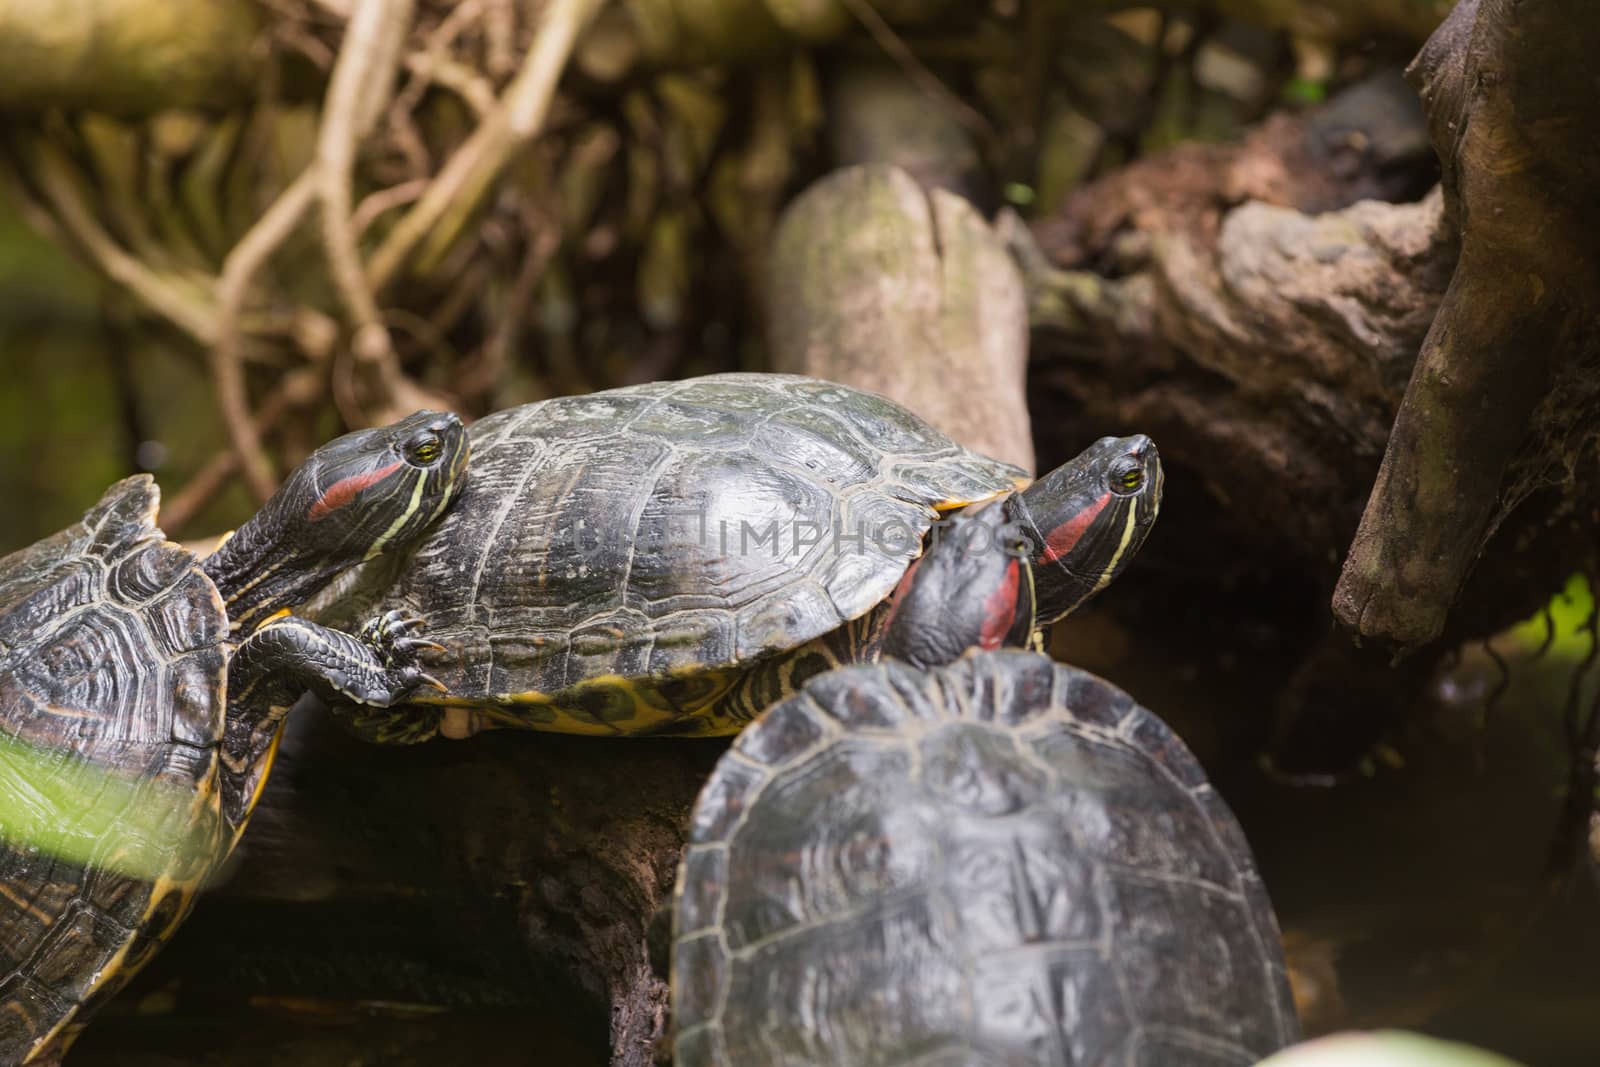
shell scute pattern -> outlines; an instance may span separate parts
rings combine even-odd
[[[1118,948],[1114,961],[1120,983],[1131,1001],[1163,1004],[1165,1011],[1160,1020],[1149,1020],[1173,1037],[1185,1034],[1189,1046],[1198,1050],[1228,1042],[1245,1050],[1270,1047],[1277,1037],[1275,1021],[1260,1012],[1261,997],[1270,996],[1260,953],[1240,951],[1234,940],[1224,935],[1240,920],[1238,896],[1218,889],[1196,892],[1192,885],[1127,872],[1106,881],[1105,912],[1117,917],[1112,936]],[[1192,917],[1189,929],[1178,929],[1164,917],[1178,914]]]
[[[811,701],[795,700],[773,709],[766,728],[758,733],[744,732],[737,737],[733,746],[744,758],[769,767],[780,767],[801,757],[828,735],[829,729]]]
[[[799,408],[787,413],[783,422],[766,422],[752,436],[751,445],[759,452],[790,463],[814,475],[823,477],[844,491],[871,481],[879,472],[850,427],[828,412]]]
[[[836,721],[840,727],[853,732],[882,731],[897,735],[916,728],[918,720],[934,720],[934,707],[924,700],[906,699],[905,687],[909,680],[898,672],[885,677],[883,686],[862,686],[848,675],[835,672],[812,680],[807,689],[823,715]]]
[[[898,898],[875,914],[849,914],[811,941],[784,940],[754,948],[754,966],[741,966],[737,959],[726,965],[730,994],[722,1012],[722,1033],[729,1058],[718,1062],[742,1065],[770,1064],[799,1065],[847,1064],[858,1067],[893,1064],[938,1047],[925,1036],[947,1027],[965,1028],[973,1022],[964,989],[965,979],[951,946],[941,942],[935,901],[927,898]],[[914,985],[919,993],[913,998],[899,992]]]
[[[753,794],[765,782],[767,777],[762,769],[745,762],[731,762],[725,765],[727,773],[718,773],[702,793],[703,803],[697,803],[690,828],[693,837],[710,841],[721,840],[744,813]]]
[[[592,687],[634,689],[633,705],[648,713],[675,703],[654,691],[667,678],[743,670],[756,661],[786,655],[870,612],[888,597],[941,508],[986,498],[1015,487],[1023,471],[969,452],[888,400],[810,379],[777,375],[721,375],[541,402],[486,417],[473,427],[472,473],[465,489],[434,532],[397,573],[313,616],[345,629],[374,613],[398,607],[424,615],[443,652],[424,655],[424,666],[450,688],[440,702],[494,705],[494,717],[521,725],[637,733],[666,728],[652,713],[636,721],[594,712]],[[701,707],[683,707],[686,732],[732,732],[739,720]]]
[[[960,816],[951,821],[944,852],[955,883],[961,887],[960,910],[964,937],[971,952],[1002,952],[1023,944],[1051,943],[1064,948],[1097,946],[1107,936],[1103,913],[1095,904],[1100,874],[1093,865],[1077,862],[1061,852],[1060,838],[1036,823],[1022,822],[1010,838],[995,838],[983,820]]]
[[[679,886],[679,907],[682,936],[691,936],[701,931],[709,930],[722,920],[716,907],[726,876],[728,856],[726,849],[708,848],[698,852],[687,860],[681,873],[682,880]]]
[[[1039,738],[1032,747],[1052,766],[1063,770],[1079,788],[1061,802],[1060,815],[1075,831],[1075,846],[1096,861],[1115,866],[1136,866],[1155,874],[1238,890],[1234,846],[1242,842],[1242,835],[1222,840],[1213,829],[1221,813],[1190,794],[1181,805],[1169,803],[1171,791],[1150,789],[1152,769],[1161,765],[1151,754],[1105,739],[1060,730]],[[1174,788],[1189,790],[1182,780],[1170,775]]]
[[[1119,989],[1070,956],[1046,963],[1037,974],[1007,966],[1003,960],[979,960],[978,981],[993,991],[991,1013],[983,1025],[1001,1057],[991,1062],[1019,1065],[1045,1063],[1084,1064],[1124,1064],[1129,1062],[1119,1036],[1135,1029],[1136,1023],[1129,1015]],[[975,1065],[992,1061],[979,1057],[961,1061]],[[1167,1067],[1180,1063],[1189,1066],[1182,1058],[1168,1062]]]
[[[923,828],[906,821],[920,819],[923,813],[884,810],[885,794],[907,773],[910,754],[843,739],[763,788],[760,799],[763,845],[759,853],[739,854],[729,870],[722,925],[726,944],[734,953],[793,935],[816,915],[846,913],[865,895],[890,895],[918,883],[933,862],[931,843]]]
[[[1042,802],[1049,785],[1047,771],[1027,761],[1013,736],[973,724],[955,723],[938,728],[922,743],[923,787],[933,797],[963,811],[986,816],[1006,816]]]
[[[9,591],[22,594],[4,614],[7,650],[0,657],[0,714],[6,734],[45,748],[61,743],[89,746],[85,757],[102,763],[92,745],[123,742],[165,744],[176,738],[215,738],[223,710],[224,653],[220,641],[228,626],[221,599],[188,552],[161,539],[152,524],[154,484],[137,478],[108,493],[113,503],[90,512],[71,538],[57,544],[55,559],[27,550],[0,563],[0,597]],[[117,527],[118,517],[133,514],[137,520],[132,530]],[[183,686],[184,700],[173,702],[174,684]]]
[[[730,1062],[722,1040],[720,1027],[706,1025],[681,1035],[677,1043],[678,1055],[686,1058],[689,1062],[708,1063],[725,1063]]]
[[[67,838],[85,834],[86,858],[67,859],[21,839],[0,845],[0,882],[7,906],[0,945],[0,1049],[25,1051],[82,1000],[110,994],[138,956],[151,952],[174,925],[207,866],[221,820],[214,788],[224,689],[226,619],[221,598],[187,551],[162,539],[153,522],[158,497],[152,480],[145,475],[119,483],[75,526],[0,560],[0,683],[0,731],[11,752],[26,752],[29,769],[13,785],[46,779],[76,782],[52,829]],[[164,871],[154,882],[117,873],[134,853]],[[104,826],[124,826],[126,833],[101,835]],[[137,827],[124,823],[131,809],[140,812]]]
[[[698,804],[685,857],[680,919],[687,905],[698,948],[674,958],[674,982],[705,982],[693,969],[716,942],[715,993],[700,985],[691,1004],[675,1003],[679,1063],[694,1065],[1113,1062],[1250,1064],[1294,1039],[1296,1028],[1273,917],[1241,831],[1181,743],[1154,717],[1105,682],[1032,653],[1006,651],[971,655],[948,667],[920,672],[893,662],[841,670],[817,679],[751,727],[719,765]]]

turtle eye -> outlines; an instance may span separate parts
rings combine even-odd
[[[1117,493],[1126,495],[1136,493],[1144,483],[1144,473],[1142,467],[1135,462],[1125,460],[1114,467],[1111,473],[1111,488]]]
[[[433,463],[441,455],[442,445],[437,435],[428,433],[413,439],[407,447],[408,456],[413,463],[420,465],[427,465]]]

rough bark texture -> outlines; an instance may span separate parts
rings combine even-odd
[[[0,109],[38,111],[51,107],[86,108],[120,114],[147,114],[167,107],[222,108],[241,101],[254,91],[261,52],[253,47],[261,27],[260,8],[248,0],[0,0],[0,52],[7,60],[0,72]]]
[[[1427,108],[1433,140],[1443,164],[1446,211],[1461,240],[1460,261],[1416,365],[1334,599],[1335,615],[1358,635],[1409,648],[1437,637],[1491,526],[1532,487],[1549,482],[1553,469],[1565,468],[1569,485],[1593,421],[1593,369],[1599,356],[1600,282],[1593,243],[1600,224],[1594,191],[1600,181],[1600,117],[1592,63],[1600,44],[1600,12],[1577,0],[1464,0],[1419,55],[1409,73]]]
[[[399,749],[369,746],[347,736],[314,707],[301,707],[236,861],[141,987],[166,989],[182,1003],[259,1000],[312,1007],[335,1018],[365,1003],[411,1006],[411,1018],[430,1007],[530,1019],[516,1047],[560,1040],[547,1062],[600,1063],[609,1044],[614,1067],[642,1067],[650,1063],[668,1011],[666,977],[652,972],[645,939],[649,923],[671,889],[688,809],[724,744],[704,741],[616,741],[507,732]],[[329,1048],[349,1039],[332,1027]]]
[[[1034,457],[1024,390],[1027,348],[1026,303],[1021,279],[1001,240],[966,200],[940,189],[925,191],[905,171],[885,166],[846,168],[818,182],[792,204],[781,220],[772,253],[768,328],[773,369],[834,379],[893,397],[970,447],[1032,470]]]
[[[1303,118],[1273,117],[1237,145],[1186,145],[1136,164],[1076,192],[1058,218],[1037,226],[1038,247],[1021,240],[1036,328],[1031,407],[1058,413],[1038,426],[1041,462],[1057,462],[1089,435],[1140,430],[1156,437],[1169,473],[1162,522],[1142,553],[1141,568],[1162,581],[1145,595],[1160,602],[1176,587],[1187,600],[1173,618],[1237,619],[1247,629],[1270,617],[1279,661],[1272,699],[1249,715],[1279,770],[1299,774],[1339,773],[1359,761],[1416,687],[1417,677],[1388,672],[1384,658],[1357,654],[1342,635],[1330,635],[1325,607],[1416,352],[1446,286],[1455,252],[1438,193],[1407,203],[1431,184],[1433,173],[1420,110],[1397,73],[1358,86]],[[1394,702],[1360,701],[1374,692],[1394,695]]]
[[[1059,417],[1039,424],[1041,453],[1047,463],[1070,454],[1074,442],[1100,432],[1150,432],[1186,482],[1203,484],[1222,512],[1229,551],[1261,550],[1331,586],[1338,556],[1348,542],[1416,351],[1443,291],[1454,254],[1436,195],[1409,204],[1362,199],[1404,199],[1426,187],[1429,175],[1420,117],[1396,77],[1364,86],[1303,120],[1273,117],[1238,146],[1187,145],[1125,169],[1074,194],[1059,217],[1036,228],[1047,262],[1025,256],[1035,328],[1034,411],[1051,410]]]

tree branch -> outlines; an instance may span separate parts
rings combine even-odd
[[[1443,162],[1447,212],[1461,236],[1461,254],[1449,290],[1420,353],[1332,603],[1338,619],[1358,634],[1409,649],[1436,638],[1497,513],[1521,497],[1507,476],[1537,430],[1532,419],[1562,369],[1599,359],[1600,283],[1591,235],[1600,230],[1593,191],[1600,178],[1600,105],[1593,90],[1592,57],[1600,47],[1600,20],[1583,0],[1463,0],[1415,60],[1408,74],[1424,100],[1435,146]],[[1547,440],[1533,451],[1567,447]]]
[[[370,259],[370,274],[374,287],[380,290],[392,282],[425,241],[424,262],[432,260],[450,246],[511,157],[539,132],[575,41],[596,6],[595,0],[549,0],[530,50],[519,73],[500,98],[499,103],[449,159],[426,194],[401,218]]]
[[[257,274],[298,225],[316,194],[316,174],[308,168],[287,188],[228,254],[216,287],[217,307],[215,338],[208,348],[213,381],[224,425],[251,492],[264,502],[276,488],[271,466],[261,446],[258,428],[250,410],[242,369],[242,314],[249,290]]]

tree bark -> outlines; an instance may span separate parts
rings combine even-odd
[[[1455,250],[1437,196],[1392,204],[1427,187],[1430,173],[1419,113],[1397,77],[1363,86],[1304,119],[1275,116],[1236,146],[1186,145],[1130,166],[1074,193],[1060,215],[1036,226],[1039,255],[1022,241],[1035,335],[1033,408],[1058,413],[1039,429],[1045,463],[1066,457],[1085,437],[1137,429],[1154,435],[1177,482],[1203,485],[1217,508],[1221,530],[1190,514],[1185,544],[1214,543],[1232,555],[1255,552],[1331,588],[1414,359],[1445,287]]]
[[[1565,467],[1567,488],[1587,442],[1567,439],[1582,406],[1594,413],[1593,367],[1600,356],[1600,282],[1593,237],[1600,229],[1594,191],[1600,181],[1600,101],[1593,88],[1592,58],[1600,46],[1600,13],[1578,0],[1463,0],[1408,71],[1427,108],[1432,136],[1442,162],[1447,216],[1461,239],[1461,254],[1451,284],[1421,351],[1333,601],[1337,618],[1358,635],[1410,649],[1436,638],[1489,531],[1553,467]]]
[[[126,1004],[159,990],[180,1019],[203,1018],[220,1002],[234,1012],[249,1004],[278,1004],[325,1018],[326,1050],[343,1048],[364,1003],[396,1006],[400,1018],[424,1021],[441,1008],[511,1026],[524,1054],[532,1041],[572,1050],[548,1062],[602,1064],[648,1067],[667,1018],[667,975],[652,970],[646,937],[652,919],[669,898],[688,810],[725,743],[676,739],[619,741],[501,731],[470,740],[398,748],[369,746],[346,735],[313,703],[297,708],[265,793],[236,856],[171,946],[131,988]],[[214,1035],[206,1056],[247,1051],[261,1036],[245,1030]],[[417,1025],[416,1047],[426,1047],[430,1028]]]

